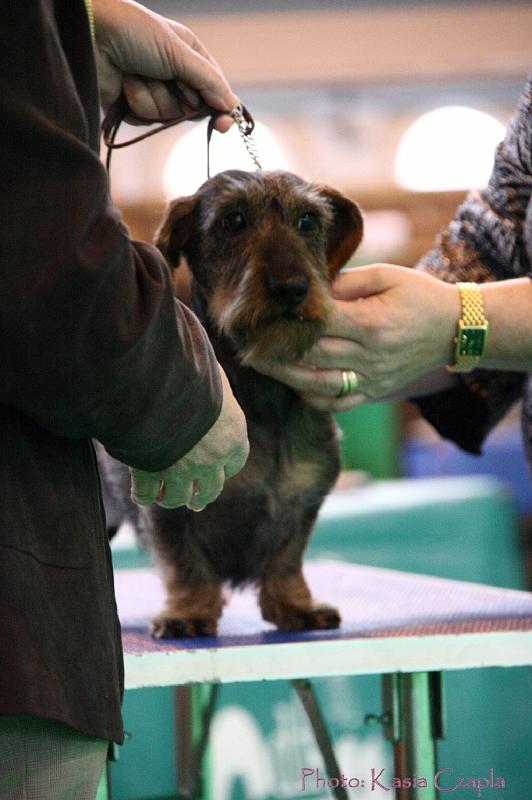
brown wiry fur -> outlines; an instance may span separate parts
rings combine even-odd
[[[333,422],[330,415],[310,409],[290,388],[254,371],[248,364],[252,357],[298,360],[324,330],[332,309],[328,284],[358,246],[362,233],[362,219],[357,206],[332,189],[312,185],[287,172],[253,173],[229,171],[207,181],[194,196],[171,202],[156,239],[171,268],[176,268],[184,254],[193,276],[191,304],[207,329],[214,348],[246,417],[250,444],[249,460],[240,474],[227,481],[220,497],[198,514],[184,508],[169,510],[154,505],[145,513],[148,536],[162,564],[167,593],[167,605],[153,623],[152,632],[157,637],[214,635],[222,609],[222,585],[227,582],[235,585],[251,582],[257,584],[262,615],[282,629],[336,628],[341,621],[337,609],[314,602],[302,573],[303,553],[321,503],[335,481],[340,466]]]

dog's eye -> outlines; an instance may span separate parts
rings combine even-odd
[[[228,232],[233,233],[240,231],[246,227],[246,221],[243,215],[239,212],[231,212],[225,216],[222,220],[222,224],[224,229]]]
[[[316,215],[310,212],[305,212],[299,219],[297,225],[298,230],[304,234],[313,232],[317,228],[318,224],[318,219]]]

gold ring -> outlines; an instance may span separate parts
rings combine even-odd
[[[342,369],[341,373],[342,381],[342,386],[340,392],[335,396],[340,398],[350,394],[356,390],[358,386],[358,379],[356,373],[352,370],[347,371]]]

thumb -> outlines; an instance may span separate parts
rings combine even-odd
[[[357,267],[341,272],[333,284],[331,290],[334,298],[340,300],[353,300],[366,297],[383,292],[393,284],[392,276],[388,274],[389,270],[388,265],[374,264],[372,265]]]
[[[176,36],[174,40],[175,47],[169,52],[175,78],[200,94],[207,104],[219,111],[227,112],[239,104],[239,98],[231,89],[225,77],[215,62],[211,61],[206,53],[200,52]]]

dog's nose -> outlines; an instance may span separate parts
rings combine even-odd
[[[301,304],[307,295],[309,287],[308,280],[302,276],[297,278],[290,278],[281,280],[272,278],[268,279],[268,289],[273,298],[279,303],[286,307],[295,307]]]

